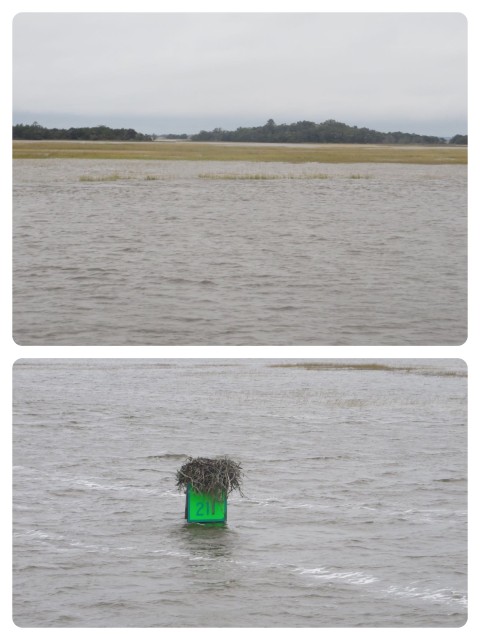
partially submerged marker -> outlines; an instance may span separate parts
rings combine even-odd
[[[243,475],[241,465],[227,457],[213,459],[200,457],[196,458],[189,457],[176,474],[177,488],[186,492],[186,500],[185,517],[189,523],[225,523],[227,518],[227,498],[235,489],[242,495],[241,487]]]

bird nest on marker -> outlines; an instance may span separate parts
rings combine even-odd
[[[189,484],[195,493],[203,493],[215,496],[220,499],[223,496],[227,497],[232,491],[237,490],[243,495],[241,489],[243,474],[241,465],[227,457],[212,459],[200,457],[196,458],[189,457],[176,474],[177,486],[179,490],[186,490]]]

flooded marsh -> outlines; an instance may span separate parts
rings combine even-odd
[[[14,259],[14,338],[19,344],[164,345],[249,345],[462,344],[467,336],[467,167],[462,165],[364,164],[356,164],[129,160],[40,159],[14,161],[13,222]]]

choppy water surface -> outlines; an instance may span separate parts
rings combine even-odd
[[[332,367],[271,367],[278,362],[250,360],[232,361],[215,360],[141,361],[124,360],[22,361],[14,366],[14,621],[21,626],[348,626],[460,626],[467,620],[467,478],[466,369],[461,361],[385,361],[375,368],[354,369],[337,360]],[[243,462],[245,496],[231,496],[227,526],[220,528],[184,524],[184,497],[175,491],[175,473],[188,455],[216,456],[227,454]]]
[[[265,163],[55,160],[14,161],[14,337],[19,344],[159,344],[163,345],[358,344],[462,344],[467,336],[467,167],[370,164],[341,165]]]

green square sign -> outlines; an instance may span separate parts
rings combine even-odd
[[[188,485],[187,492],[186,517],[188,522],[205,523],[226,522],[227,512],[227,500],[225,495],[219,500],[208,494],[197,493],[192,490],[190,485]]]

